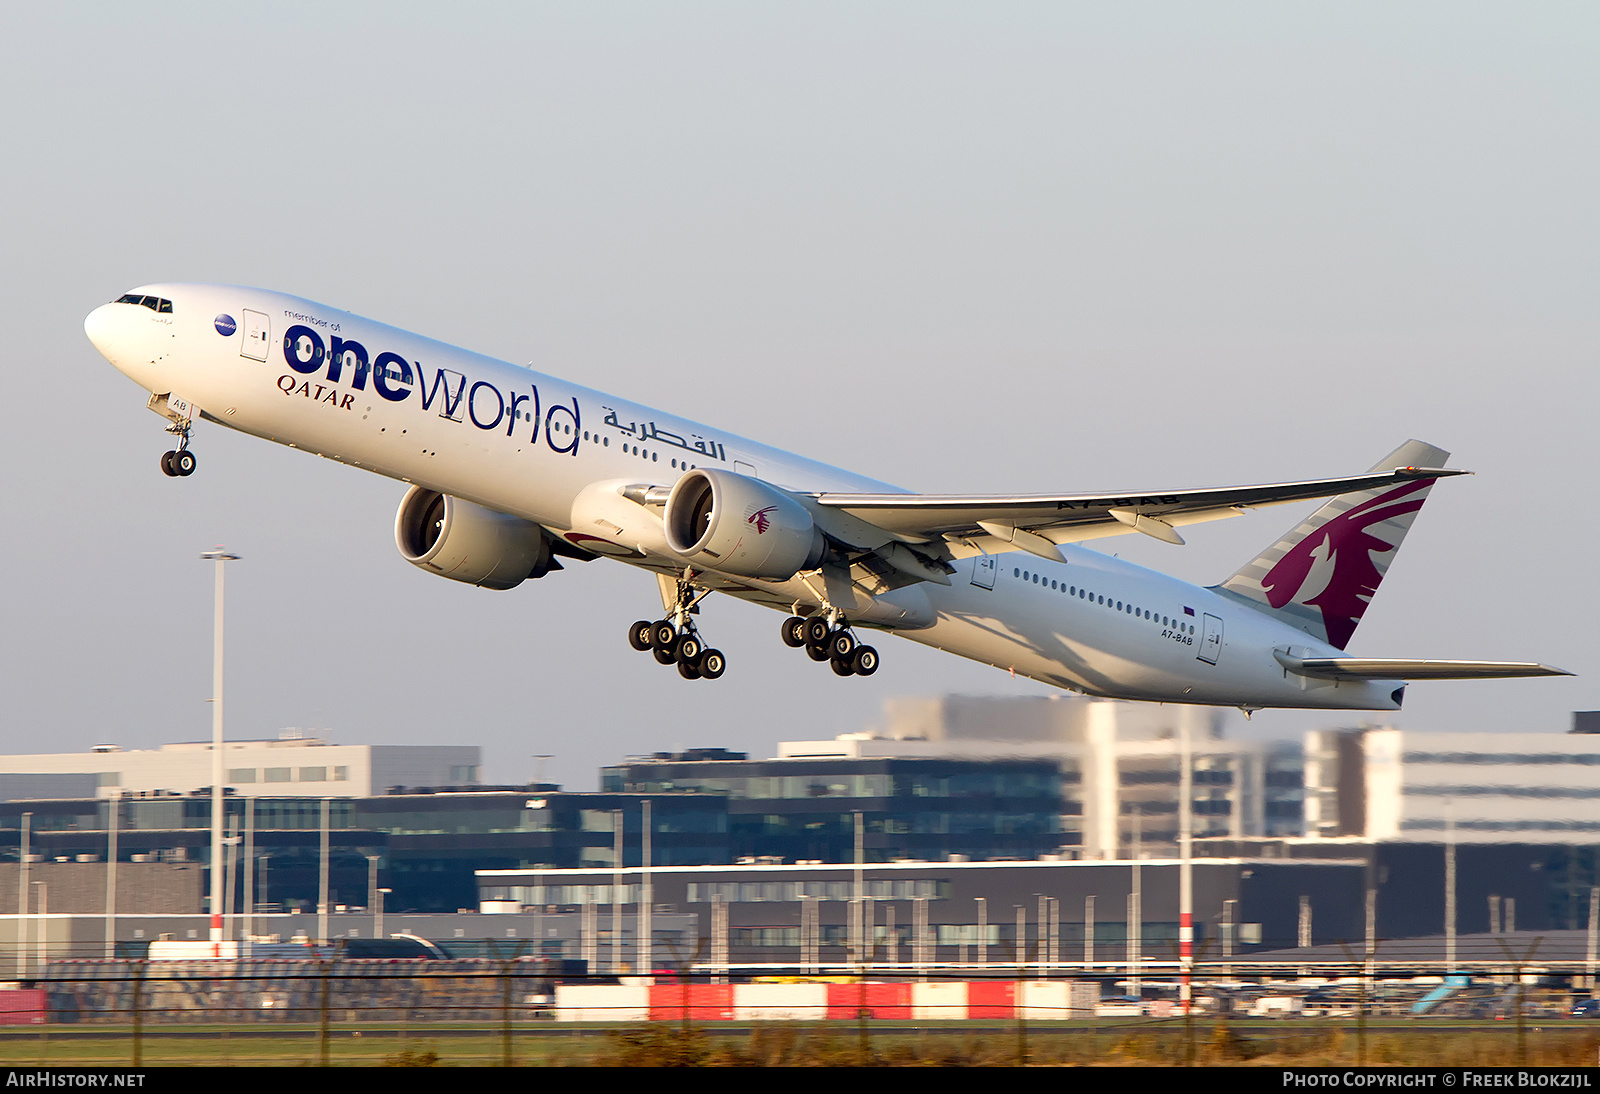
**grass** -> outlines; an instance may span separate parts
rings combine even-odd
[[[220,1026],[187,1025],[145,1028],[137,1045],[140,1066],[320,1066],[323,1047],[319,1029],[316,1025],[255,1027],[245,1032]],[[501,1030],[478,1027],[446,1026],[405,1029],[394,1025],[331,1029],[327,1039],[328,1064],[335,1066],[497,1065],[503,1062],[504,1043]],[[135,1053],[135,1040],[131,1027],[100,1027],[0,1035],[0,1066],[131,1066]],[[513,1060],[517,1065],[587,1064],[600,1046],[600,1033],[574,1029],[569,1037],[513,1029]]]
[[[1363,1038],[1354,1023],[1326,1019],[1222,1022],[1209,1019],[1194,1022],[1192,1044],[1181,1020],[1131,1023],[1031,1023],[1022,1030],[1000,1023],[872,1023],[865,1031],[855,1022],[716,1025],[519,1023],[512,1031],[512,1059],[518,1066],[1000,1066],[1019,1062],[1049,1066],[1225,1064],[1275,1066],[1351,1066],[1361,1059],[1379,1066],[1593,1066],[1600,1058],[1600,1025],[1566,1020],[1527,1025],[1520,1042],[1515,1024],[1502,1022],[1373,1022]],[[323,1043],[317,1025],[184,1025],[145,1026],[138,1043],[141,1066],[319,1066]],[[479,1066],[501,1064],[505,1048],[502,1030],[481,1025],[366,1025],[334,1027],[327,1038],[327,1060],[333,1066]],[[131,1066],[135,1054],[131,1027],[58,1026],[0,1032],[0,1066]]]

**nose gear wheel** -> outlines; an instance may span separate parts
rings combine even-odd
[[[186,421],[167,426],[167,431],[178,437],[177,449],[164,452],[160,460],[161,471],[169,477],[186,477],[193,474],[197,466],[197,458],[188,448],[191,423]]]

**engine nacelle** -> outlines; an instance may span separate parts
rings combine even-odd
[[[506,591],[526,579],[541,577],[553,567],[549,540],[539,525],[415,485],[405,495],[398,510],[395,529],[397,548],[407,561],[436,575],[487,588]]]
[[[668,546],[693,566],[750,577],[783,580],[820,565],[827,543],[805,506],[788,493],[744,475],[717,470],[697,469],[682,476],[671,491],[662,516]]]

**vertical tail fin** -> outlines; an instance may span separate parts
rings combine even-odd
[[[1436,479],[1428,478],[1336,497],[1221,584],[1219,589],[1247,600],[1309,634],[1344,650]],[[1411,439],[1375,465],[1373,471],[1405,467],[1440,468],[1449,457],[1442,449]]]

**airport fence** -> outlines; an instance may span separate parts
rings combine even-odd
[[[1059,1062],[1540,1063],[1600,1062],[1600,1024],[1569,1017],[1579,991],[1535,977],[1376,980],[1358,963],[1317,976],[1253,983],[1196,972],[1190,1007],[1182,1006],[1175,982],[1144,980],[1139,997],[1109,994],[1127,982],[1017,978],[1017,968],[878,971],[872,976],[737,975],[692,970],[649,978],[589,976],[567,963],[537,958],[425,960],[328,958],[318,959],[52,961],[37,979],[0,994],[0,1063],[180,1062],[427,1063]]]

